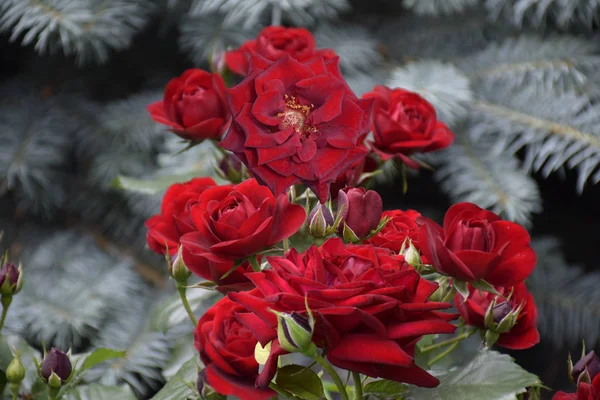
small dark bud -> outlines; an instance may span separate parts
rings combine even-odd
[[[196,387],[198,391],[198,392],[202,397],[204,389],[206,378],[206,372],[204,369],[199,372],[198,377],[196,383]]]
[[[238,157],[233,154],[228,153],[221,161],[219,164],[219,169],[225,178],[233,183],[239,183],[243,180],[242,173],[242,164]]]
[[[18,269],[14,264],[6,262],[2,267],[0,271],[0,292],[4,295],[9,295],[16,294],[20,289],[22,285],[21,277],[22,269],[20,265]]]
[[[594,380],[592,379],[600,373],[600,359],[596,355],[594,351],[590,351],[573,366],[573,369],[571,374],[575,382],[578,382],[581,375],[587,371],[590,380]]]
[[[72,370],[72,366],[70,358],[68,354],[53,347],[43,360],[40,370],[41,376],[46,380],[50,379],[50,378],[53,373],[58,376],[63,383],[69,380]]]
[[[505,301],[495,305],[493,309],[493,314],[494,322],[498,324],[512,311],[512,307]]]

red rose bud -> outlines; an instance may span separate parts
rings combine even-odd
[[[280,346],[285,350],[289,352],[299,352],[309,356],[314,356],[316,351],[316,347],[312,341],[314,326],[314,320],[310,314],[308,319],[294,311],[290,314],[272,311],[277,315],[278,323],[277,333]]]
[[[334,219],[332,214],[328,207],[324,204],[318,204],[311,212],[308,219],[309,223],[308,230],[310,235],[316,238],[324,238],[330,235],[335,231],[334,224]]]
[[[19,292],[22,286],[22,264],[17,268],[14,264],[5,262],[0,272],[0,293],[4,296],[10,296]]]
[[[590,351],[577,362],[572,368],[571,373],[571,377],[573,378],[574,382],[578,383],[581,381],[589,383],[600,373],[600,359],[596,355],[594,351]]]
[[[505,301],[502,302],[494,306],[492,311],[494,322],[498,324],[509,314],[512,310],[511,306]]]
[[[196,388],[201,397],[203,396],[203,392],[205,387],[206,373],[206,372],[203,368],[203,370],[199,372],[196,383]]]
[[[66,382],[70,379],[72,371],[72,366],[69,353],[63,352],[53,347],[45,357],[40,368],[40,376],[46,381],[50,383],[51,378],[55,376],[60,380],[59,385]]]
[[[367,191],[363,188],[347,188],[339,191],[338,196],[338,213],[341,213],[341,224],[337,231],[342,234],[347,241],[355,242],[368,236],[370,232],[378,227],[382,216],[383,210],[382,200],[379,194],[372,190]]]
[[[225,85],[220,75],[199,69],[188,69],[179,77],[173,79],[167,84],[163,100],[154,103],[148,106],[148,110],[155,121],[171,127],[173,132],[185,139],[196,141],[207,139],[219,139],[226,129],[230,114],[226,103],[225,90]]]

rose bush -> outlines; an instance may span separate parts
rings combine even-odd
[[[205,139],[219,139],[226,130],[230,115],[227,107],[225,95],[225,85],[220,75],[199,69],[188,69],[179,77],[173,79],[167,84],[163,99],[148,106],[148,110],[155,121],[171,127],[172,131],[182,138],[197,141]]]
[[[530,275],[536,264],[535,251],[531,248],[529,235],[523,227],[515,223],[503,220],[497,215],[470,203],[454,204],[447,212],[443,222],[443,228],[429,220],[420,227],[418,237],[420,248],[425,257],[431,262],[440,273],[468,282],[482,279],[496,286],[512,286],[522,282]]]
[[[371,127],[374,139],[370,144],[373,150],[384,160],[396,157],[400,159],[408,166],[417,169],[420,165],[409,157],[415,153],[424,153],[442,149],[449,146],[454,140],[454,135],[445,124],[437,120],[436,112],[433,106],[418,94],[402,89],[393,89],[383,86],[376,86],[372,92],[365,94],[363,98],[374,99],[375,103],[373,113]]]
[[[234,120],[229,132],[220,144],[224,148],[235,153],[260,183],[269,187],[275,195],[282,193],[293,184],[301,182],[311,188],[323,203],[327,199],[330,185],[340,174],[367,154],[363,141],[367,134],[372,102],[368,100],[360,100],[348,87],[339,70],[337,57],[332,60],[325,60],[322,56],[308,63],[300,63],[289,56],[285,56],[265,69],[257,68],[240,84],[228,90],[229,103]]]
[[[267,257],[272,269],[247,275],[257,288],[257,292],[241,292],[228,294],[230,298],[253,312],[259,317],[242,321],[250,331],[268,335],[259,339],[264,343],[276,338],[277,319],[270,309],[288,313],[306,314],[305,297],[316,319],[314,343],[320,347],[327,346],[327,358],[334,365],[371,376],[411,383],[422,386],[435,386],[439,381],[414,363],[415,344],[422,335],[438,333],[452,333],[457,328],[448,322],[456,316],[438,311],[449,308],[451,304],[427,301],[429,297],[437,288],[437,284],[421,279],[418,273],[404,262],[403,257],[392,254],[389,250],[366,245],[344,245],[340,239],[329,239],[321,248],[312,247],[304,253],[299,253],[293,249],[284,257]],[[271,327],[271,332],[265,328],[265,324]]]

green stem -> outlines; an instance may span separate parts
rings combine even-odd
[[[428,362],[428,366],[430,367],[445,357],[457,348],[460,343],[458,340],[457,342],[453,343],[449,348],[442,352],[434,358]]]
[[[472,334],[477,331],[474,328],[473,330],[463,333],[462,334],[450,339],[437,343],[427,347],[425,347],[420,351],[423,353],[429,352],[443,347],[447,345],[450,345],[461,341],[466,339],[472,335]]]
[[[338,389],[343,400],[349,400],[349,398],[345,387],[340,377],[333,367],[320,355],[316,354],[314,358],[316,362],[320,364],[320,365],[331,377],[334,381]]]
[[[183,285],[178,282],[177,285],[177,289],[181,299],[181,301],[187,313],[189,318],[195,327],[199,323],[194,315],[186,296],[186,285]]]
[[[251,265],[254,272],[260,272],[261,270],[261,268],[258,262],[257,256],[255,255],[249,257],[249,261]]]
[[[286,398],[292,398],[294,397],[290,397],[289,394],[284,391],[277,383],[273,382],[271,382],[269,386],[272,389],[280,395],[284,396]]]
[[[362,381],[359,373],[355,372],[352,372],[353,380],[354,380],[355,394],[355,399],[358,400],[362,400],[363,396],[363,390]]]
[[[12,301],[12,296],[5,296],[3,295],[1,299],[2,307],[3,307],[2,312],[0,319],[0,330],[3,328],[7,314],[10,305]]]
[[[18,400],[18,394],[20,386],[20,383],[12,383],[10,384],[12,395],[12,399],[14,400]]]

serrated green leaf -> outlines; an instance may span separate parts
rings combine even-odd
[[[151,400],[180,400],[197,397],[197,392],[192,389],[195,385],[198,375],[198,357],[194,356],[182,366],[179,370],[166,384]]]
[[[386,380],[377,380],[367,384],[364,389],[364,395],[370,395],[377,398],[384,399],[400,399],[403,397],[400,395],[408,390],[408,386],[404,384],[398,382]]]
[[[98,384],[91,384],[87,385],[82,385],[74,387],[73,389],[65,393],[62,397],[63,400],[113,400],[117,399],[122,400],[137,400],[137,398],[132,391],[130,387],[126,385],[122,386],[106,386]]]
[[[477,280],[479,281],[470,282],[471,285],[475,288],[482,291],[492,293],[496,295],[501,295],[494,287],[494,286],[484,280]]]
[[[90,355],[86,357],[82,365],[79,369],[80,373],[99,364],[105,361],[115,358],[122,358],[126,356],[126,352],[124,351],[108,349],[109,348],[96,348]]]
[[[416,400],[458,400],[473,399],[502,400],[517,399],[517,395],[526,391],[526,387],[542,385],[539,378],[523,369],[509,356],[493,351],[484,349],[470,362],[463,367],[457,368],[437,376],[440,380],[440,385],[435,388],[423,388],[411,386],[407,397]]]
[[[311,369],[300,365],[290,364],[279,369],[277,374],[276,381],[277,385],[282,389],[300,398],[308,400],[320,400],[324,395],[323,385],[321,380],[317,374]]]

